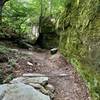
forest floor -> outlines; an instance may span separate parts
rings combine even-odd
[[[66,60],[59,52],[53,55],[51,55],[49,50],[42,50],[38,48],[33,50],[29,50],[17,48],[10,45],[10,47],[12,50],[7,56],[9,57],[10,63],[12,59],[12,65],[13,63],[15,64],[14,67],[12,68],[12,72],[10,72],[11,73],[13,74],[13,77],[17,77],[22,75],[24,73],[41,73],[46,75],[49,76],[49,83],[51,83],[55,88],[55,96],[54,100],[91,100],[89,96],[88,90],[86,86],[84,81],[82,79],[77,73],[72,65],[67,62]],[[6,81],[7,76],[9,76],[9,70],[9,69],[7,61],[6,63],[0,63],[0,66],[2,66],[4,73],[4,77]],[[66,76],[61,77],[60,74],[65,74]],[[15,63],[14,62],[15,60]]]

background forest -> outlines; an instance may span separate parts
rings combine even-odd
[[[41,48],[46,49],[51,49],[56,47],[59,48],[60,52],[64,55],[75,68],[85,81],[88,87],[93,100],[100,100],[100,0],[0,0],[0,41],[5,40],[11,40],[15,42],[20,40],[20,41],[30,45],[27,46],[39,45]],[[5,53],[7,48],[1,45],[0,46],[0,53]]]

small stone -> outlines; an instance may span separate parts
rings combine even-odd
[[[48,82],[48,77],[45,76],[45,78],[43,74],[33,74],[29,73],[27,74],[23,74],[23,77],[18,77],[12,80],[11,83],[20,83],[18,82],[25,83],[37,83],[43,85],[47,84]]]
[[[50,50],[50,51],[52,55],[57,53],[58,49],[59,48],[54,48]]]
[[[54,93],[55,89],[53,85],[49,84],[48,83],[45,87],[46,89],[53,93]]]
[[[18,52],[18,49],[11,49],[10,51],[15,53]]]
[[[33,65],[31,62],[27,62],[27,63],[29,66],[33,66]]]
[[[43,74],[33,73],[25,73],[24,72],[23,77],[47,77]]]

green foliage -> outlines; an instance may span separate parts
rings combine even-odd
[[[20,37],[24,38],[32,33],[32,28],[34,25],[39,26],[40,22],[39,18],[42,17],[42,23],[41,27],[44,34],[43,41],[45,43],[44,47],[49,47],[50,45],[55,46],[58,42],[59,38],[58,34],[53,34],[57,32],[61,33],[60,34],[60,38],[59,45],[60,50],[64,55],[70,59],[71,59],[72,64],[76,67],[77,71],[79,72],[86,82],[89,88],[91,95],[93,98],[93,100],[99,100],[100,98],[100,80],[98,72],[100,72],[100,0],[10,0],[4,4],[2,15],[3,15],[2,20],[2,26],[0,26],[0,37],[9,37],[12,35],[16,35]],[[0,45],[0,53],[1,53],[5,54],[9,52],[9,49],[5,47]],[[15,62],[12,58],[9,62],[10,67],[15,66]],[[11,73],[5,81],[6,82],[13,77]],[[0,69],[0,78],[2,78],[2,69]],[[78,62],[80,62],[86,64],[86,65],[82,65]],[[62,32],[58,32],[62,30],[64,31]],[[71,58],[75,58],[74,60]],[[50,20],[55,19],[52,21]],[[88,67],[86,67],[87,64]]]
[[[64,2],[61,2],[61,0],[55,0],[55,1],[53,0],[50,4],[50,0],[44,0],[42,1],[43,9],[42,7],[43,11],[44,12],[41,12],[41,4],[40,0],[26,0],[28,1],[24,0],[11,0],[9,1],[4,5],[3,10],[3,21],[2,21],[4,26],[11,30],[10,32],[14,32],[18,34],[23,36],[24,35],[27,33],[30,33],[32,28],[32,25],[40,23],[39,22],[40,13],[43,13],[42,15],[45,16],[53,15],[54,16],[59,16],[54,14],[57,14],[62,11]],[[52,11],[49,11],[50,10]],[[8,32],[9,34],[9,31]]]
[[[0,54],[6,54],[10,52],[10,49],[2,45],[0,45]]]
[[[13,79],[14,77],[13,71],[15,67],[16,61],[14,59],[10,59],[7,66],[5,67],[6,66],[2,66],[4,67],[0,66],[0,84],[7,83]]]
[[[82,78],[83,78],[87,85],[87,86],[89,89],[92,99],[93,100],[100,100],[100,73],[97,73],[94,68],[91,69],[90,67],[81,63],[75,59],[73,59],[75,58],[71,59],[71,62],[75,67],[78,72],[78,74],[79,72]]]
[[[78,71],[84,79],[86,82],[91,94],[93,100],[100,100],[100,62],[100,12],[99,10],[100,0],[70,0],[68,3],[66,0],[67,4],[65,10],[62,14],[62,17],[60,17],[59,24],[60,28],[61,27],[61,25],[64,30],[60,35],[60,41],[59,46],[60,50],[67,58],[72,59],[71,63],[72,62]]]
[[[42,30],[47,30],[47,29],[49,30],[45,33],[52,32],[50,31],[55,30],[55,24],[59,17],[61,12],[63,12],[64,8],[64,4],[66,0],[63,1],[63,2],[60,0],[26,0],[28,1],[24,0],[11,0],[7,1],[3,7],[2,12],[2,26],[0,26],[0,37],[7,37],[11,38],[9,37],[14,36],[20,37],[27,40],[29,42],[31,41],[30,37],[35,40],[33,41],[32,42],[36,41],[36,38],[33,37],[35,37],[32,32],[33,26],[36,25],[34,26],[39,26],[40,22],[40,16],[41,16],[45,18],[46,18],[50,17],[54,19],[53,23],[53,25],[49,19],[49,21],[47,20],[43,21],[43,23],[41,23],[45,26],[41,27],[44,29]],[[33,42],[32,44],[34,44]]]
[[[10,67],[13,67],[11,68],[15,67],[16,63],[16,60],[12,59],[10,59],[8,63]]]
[[[40,13],[39,10],[39,2],[38,2],[39,0],[36,2],[37,1],[33,2],[32,0],[26,1],[20,0],[22,1],[16,0],[9,0],[11,1],[7,2],[3,8],[3,17],[4,15],[3,19],[2,23],[3,21],[3,27],[4,25],[7,29],[5,31],[10,34],[11,34],[11,32],[15,34],[16,34],[16,33],[22,37],[24,36],[22,35],[26,35],[32,31],[32,29],[31,31],[33,23],[38,23],[35,21],[38,21],[39,13]]]
[[[69,8],[66,8],[64,12],[64,13],[67,13],[63,15],[62,14],[62,18],[61,22],[63,22],[64,26],[63,26],[65,30],[61,33],[60,40],[60,45],[59,45],[61,50],[66,56],[71,57],[75,57],[79,60],[80,60],[89,64],[91,63],[91,67],[95,65],[99,67],[99,63],[98,61],[98,65],[92,63],[95,60],[100,59],[99,52],[100,51],[96,49],[100,46],[100,28],[100,18],[99,20],[100,14],[96,11],[98,11],[98,5],[100,4],[99,0],[88,0],[90,2],[88,3],[87,4],[87,0],[84,1],[80,1],[79,6],[77,9],[76,2],[73,3],[72,1],[70,10]],[[65,12],[66,11],[67,9],[67,12]],[[65,53],[66,51],[66,55]],[[62,21],[63,20],[65,21]]]

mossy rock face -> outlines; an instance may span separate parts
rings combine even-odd
[[[42,48],[48,49],[52,49],[53,48],[58,47],[59,41],[59,37],[56,33],[52,33],[44,34],[41,33],[36,43]]]
[[[55,22],[51,20],[54,19],[50,16],[44,16],[42,17],[41,18],[41,27],[40,25],[41,29],[40,32],[44,34],[52,33],[56,32],[55,29]]]
[[[100,94],[99,90],[100,84],[100,78],[97,76],[100,76],[98,73],[99,72],[100,74],[100,0],[68,0],[71,1],[70,4],[71,5],[66,6],[66,10],[64,13],[63,17],[62,15],[62,21],[63,19],[65,20],[61,22],[69,23],[69,24],[65,29],[60,35],[60,41],[59,46],[60,50],[63,54],[64,55],[71,60],[71,64],[73,60],[73,63],[77,65],[76,66],[74,65],[78,71],[79,74],[80,72],[83,78],[84,78],[87,83],[87,85],[90,91],[90,94],[93,100],[99,100],[100,98]],[[81,66],[79,63],[80,63],[83,65],[84,63],[84,66]],[[78,61],[80,62],[78,63],[75,62]],[[66,12],[66,15],[65,13]]]
[[[86,63],[88,63],[92,61],[96,58],[97,52],[96,53],[98,45],[99,47],[100,41],[100,0],[76,0],[80,2],[76,2],[75,0],[72,0],[71,4],[69,9],[66,5],[66,11],[67,15],[62,16],[65,17],[66,20],[65,21],[64,19],[65,23],[69,22],[69,25],[66,29],[65,27],[65,31],[60,34],[60,47],[59,47],[61,51],[65,56],[70,57],[75,57],[80,60],[84,61],[84,59]],[[91,61],[89,58],[93,53],[91,52],[95,52],[94,57],[93,56]],[[97,57],[100,61],[100,56],[99,58]]]
[[[48,16],[49,17],[43,17],[41,23],[40,35],[37,41],[37,45],[38,44],[43,48],[49,49],[53,48],[58,47],[59,41],[59,36],[56,31],[55,28],[55,22],[54,24],[51,20],[52,18]]]

